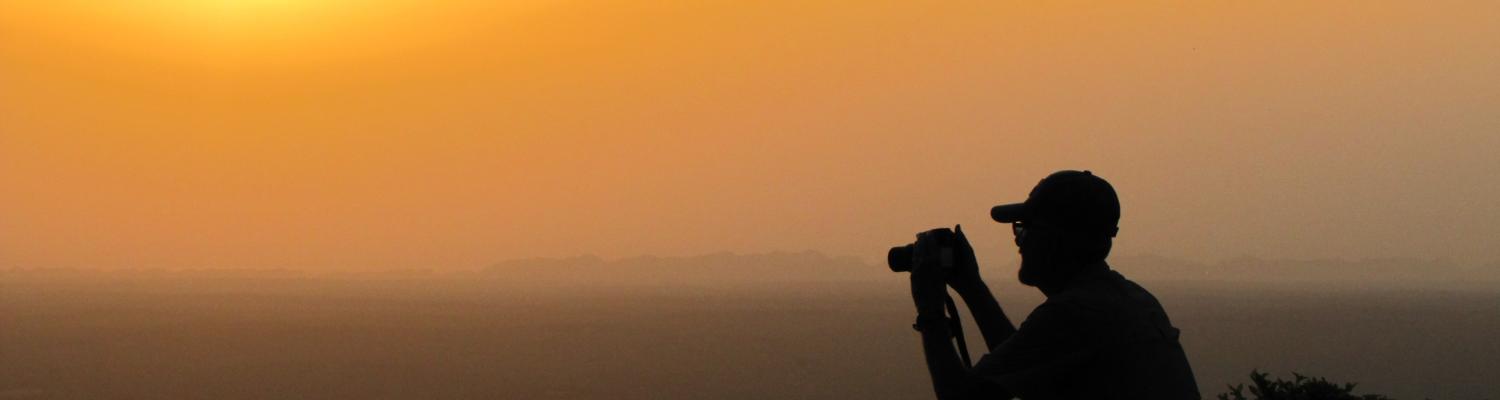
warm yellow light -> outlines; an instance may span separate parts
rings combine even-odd
[[[38,51],[63,43],[166,65],[201,66],[211,70],[243,70],[360,63],[370,57],[408,54],[494,26],[498,26],[550,2],[546,0],[482,1],[377,0],[52,0],[48,1],[0,0],[0,25],[40,38],[26,43],[49,43]]]
[[[164,7],[171,7],[205,13],[225,15],[231,15],[260,12],[281,12],[289,10],[310,8],[328,4],[331,1],[280,0],[159,0],[155,2]]]
[[[327,27],[336,26],[353,15],[368,11],[377,11],[388,2],[375,1],[315,0],[151,0],[145,1],[115,3],[113,13],[126,18],[134,18],[138,22],[154,23],[157,28],[174,29],[181,35],[204,36],[217,36],[221,38],[250,39],[262,37],[291,36],[315,32]]]

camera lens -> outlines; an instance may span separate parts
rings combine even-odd
[[[889,250],[888,255],[888,265],[893,272],[907,272],[911,271],[913,265],[914,251],[914,243],[909,245],[894,247]]]

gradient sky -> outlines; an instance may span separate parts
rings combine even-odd
[[[1500,156],[1500,2],[1258,2],[1133,5],[973,2],[353,1],[0,1],[0,267],[337,268],[476,267],[507,258],[595,254],[606,257],[811,249],[880,261],[885,249],[928,227],[963,222],[985,260],[1013,260],[1008,227],[986,221],[989,205],[1022,199],[1038,179],[1057,169],[1092,169],[1119,189],[1124,210],[1117,250],[1209,261],[1244,255],[1272,258],[1444,257],[1467,263],[1500,262]]]

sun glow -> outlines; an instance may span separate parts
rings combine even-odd
[[[183,36],[246,35],[279,31],[291,27],[313,27],[346,18],[350,15],[392,6],[390,1],[321,0],[313,1],[281,0],[143,0],[139,1],[71,1],[52,3],[36,8],[62,19],[81,19],[96,23],[168,32]]]
[[[112,13],[129,23],[148,24],[147,29],[159,30],[162,34],[180,38],[191,38],[198,41],[226,45],[278,42],[285,44],[320,40],[325,37],[361,33],[382,28],[382,19],[398,13],[403,4],[388,0],[355,1],[351,0],[325,0],[309,1],[287,0],[227,0],[205,1],[175,0],[156,0],[118,6]]]
[[[0,0],[0,25],[37,36],[33,43],[66,44],[87,52],[102,51],[166,65],[203,67],[212,70],[236,70],[277,68],[357,62],[368,57],[396,54],[460,37],[472,29],[504,23],[503,19],[519,16],[544,1],[504,2],[453,2],[437,4],[411,0],[171,0],[93,1],[65,0],[42,2]]]

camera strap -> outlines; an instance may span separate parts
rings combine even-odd
[[[950,327],[950,331],[956,341],[959,354],[966,368],[971,367],[970,355],[967,348],[961,323],[959,319],[959,311],[956,306],[955,302],[950,294],[945,293],[945,301],[946,311],[949,317]]]

